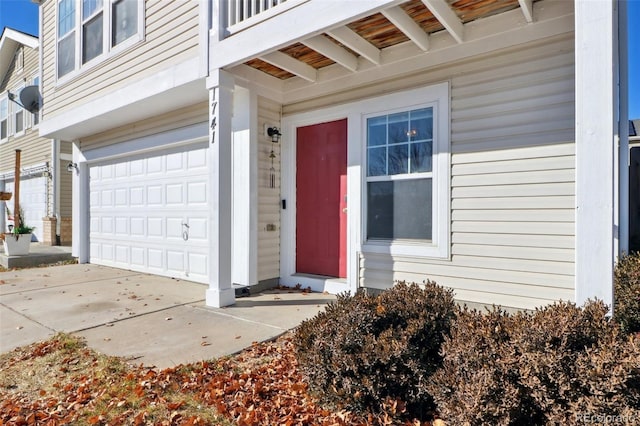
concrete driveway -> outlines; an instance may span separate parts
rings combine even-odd
[[[4,353],[17,347],[46,339],[58,332],[68,332],[84,337],[89,346],[105,354],[124,357],[133,362],[161,368],[232,354],[248,346],[253,342],[271,339],[296,326],[303,320],[312,317],[335,297],[330,295],[282,290],[273,290],[237,300],[235,306],[219,309],[209,308],[204,305],[206,285],[89,264],[27,269],[0,273],[0,352]]]

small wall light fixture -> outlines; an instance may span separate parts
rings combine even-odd
[[[77,163],[73,162],[69,162],[67,166],[67,171],[71,173],[75,172],[77,174],[79,173],[79,169]]]
[[[267,130],[267,135],[272,139],[270,140],[274,143],[278,143],[282,135],[280,131],[277,127],[273,126],[275,127],[268,127]]]

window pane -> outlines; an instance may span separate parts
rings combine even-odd
[[[428,172],[432,172],[432,142],[423,142],[421,143],[415,143],[411,144],[411,173]]]
[[[393,114],[389,115],[388,138],[388,143],[391,144],[400,143],[408,141],[409,121],[409,112],[402,112],[404,113]]]
[[[16,112],[15,117],[15,133],[23,132],[24,128],[24,112],[25,111],[21,110]]]
[[[367,182],[367,239],[409,239],[432,240],[432,179],[416,179],[412,180],[373,182]]]
[[[102,8],[103,2],[102,4],[102,0],[83,0],[82,9],[82,16],[83,20],[84,20],[93,14],[97,9]]]
[[[403,144],[401,145],[395,145],[389,146],[388,150],[388,174],[390,175],[403,174],[408,173],[408,144]]]
[[[74,38],[73,32],[68,36],[59,42],[58,43],[58,76],[60,77],[68,73],[74,69],[75,65],[75,57]]]
[[[372,146],[385,145],[387,132],[386,125],[386,116],[378,117],[367,119],[368,130],[367,141],[368,146]]]
[[[95,17],[83,26],[83,64],[102,54],[103,48],[103,23],[102,14],[100,13]]]
[[[368,148],[368,176],[379,176],[387,174],[386,165],[386,147],[379,148]]]
[[[432,130],[433,122],[433,109],[431,108],[422,109],[411,111],[411,126],[410,135],[412,141],[421,140],[427,140],[432,139],[433,128]]]
[[[58,5],[58,36],[62,37],[73,29],[75,25],[75,0],[61,0]]]
[[[8,101],[5,97],[5,99],[0,100],[0,120],[2,119],[6,119],[8,114]]]
[[[121,0],[113,3],[112,30],[112,46],[116,45],[136,34],[138,30],[137,26],[138,16],[138,7],[137,0]]]
[[[7,119],[3,119],[5,120],[0,120],[0,139],[4,139],[7,138]]]

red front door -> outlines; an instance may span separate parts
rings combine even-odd
[[[347,158],[347,119],[297,128],[296,219],[296,272],[305,273],[336,277],[346,277],[346,180]]]

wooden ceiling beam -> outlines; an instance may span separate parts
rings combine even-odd
[[[530,23],[533,22],[533,5],[532,0],[519,0],[519,2],[522,12],[525,17],[526,21]]]
[[[380,63],[380,50],[346,26],[344,27],[339,27],[327,32],[332,37],[351,49],[374,64],[379,65]]]
[[[458,43],[462,43],[464,40],[464,27],[462,22],[453,10],[445,0],[421,0],[423,3],[454,38]]]
[[[317,70],[309,65],[279,51],[275,51],[259,57],[262,60],[298,76],[310,82],[315,82],[317,79]]]
[[[403,9],[398,6],[396,6],[381,11],[382,14],[419,47],[424,51],[429,51],[429,36]]]
[[[358,58],[343,48],[329,40],[328,38],[321,35],[319,35],[302,41],[303,44],[336,62],[354,73],[358,66]]]

